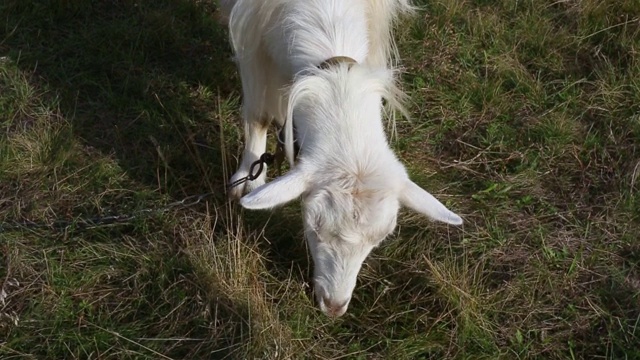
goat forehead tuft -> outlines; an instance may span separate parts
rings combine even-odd
[[[306,225],[321,236],[336,238],[351,243],[355,243],[364,241],[377,243],[392,231],[394,227],[399,206],[396,197],[388,191],[362,188],[346,189],[338,189],[324,188],[314,192],[305,203]]]

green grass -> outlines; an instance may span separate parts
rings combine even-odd
[[[423,10],[400,26],[397,33],[404,71],[402,83],[410,98],[411,121],[398,120],[395,148],[415,179],[464,216],[465,226],[457,228],[434,224],[409,212],[403,212],[397,233],[372,254],[363,267],[349,312],[338,320],[327,319],[316,309],[309,286],[312,265],[303,240],[298,204],[269,213],[245,212],[225,199],[224,186],[242,146],[238,115],[240,87],[224,28],[217,23],[214,2],[194,0],[102,1],[7,0],[0,4],[0,220],[49,223],[156,208],[194,194],[214,192],[204,203],[104,227],[71,226],[65,229],[23,229],[0,232],[0,359],[82,358],[128,359],[277,358],[422,359],[640,359],[640,5],[636,0],[532,1],[449,0],[417,1]]]

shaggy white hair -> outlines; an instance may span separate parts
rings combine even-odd
[[[293,168],[289,173],[265,185],[264,172],[258,179],[230,190],[232,196],[239,197],[248,192],[239,202],[247,209],[266,209],[281,205],[302,196],[304,203],[305,234],[314,262],[314,291],[321,310],[331,316],[340,316],[347,310],[361,265],[369,252],[394,230],[400,205],[407,206],[436,220],[461,225],[462,219],[410,180],[405,169],[389,147],[384,129],[383,98],[392,107],[401,109],[401,92],[396,88],[393,67],[397,54],[391,31],[393,22],[401,12],[410,12],[412,8],[407,0],[223,0],[243,87],[243,117],[245,125],[245,148],[240,166],[231,181],[246,177],[250,167],[266,149],[267,128],[273,119],[285,128],[287,156]],[[293,144],[294,120],[300,148],[298,162],[294,165]],[[321,66],[327,60],[335,57],[352,58],[356,63],[337,63]]]

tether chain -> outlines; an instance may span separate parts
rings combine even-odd
[[[285,157],[285,144],[284,129],[281,129],[277,135],[277,146],[274,154],[268,153],[262,154],[259,159],[253,162],[250,167],[248,175],[234,181],[228,185],[228,189],[230,189],[245,183],[248,181],[252,181],[258,178],[264,170],[264,166],[275,164],[278,171],[280,173],[282,163]],[[295,126],[294,129],[294,157],[297,157],[299,150],[299,146],[295,134]]]
[[[215,194],[212,192],[206,193],[188,196],[179,201],[173,202],[159,208],[147,208],[127,214],[100,216],[88,218],[79,218],[71,220],[56,220],[52,222],[36,222],[28,220],[8,222],[0,223],[0,233],[4,233],[12,231],[40,229],[63,230],[70,228],[79,229],[86,229],[117,224],[121,224],[129,222],[135,219],[156,214],[164,213],[173,209],[187,208],[198,204]],[[278,168],[284,157],[284,135],[282,132],[278,134],[278,146],[275,154],[267,153],[262,154],[260,158],[252,163],[248,175],[235,181],[228,185],[229,189],[250,181],[257,179],[265,169],[265,165],[272,165],[275,161]],[[299,149],[294,138],[296,156]]]
[[[41,222],[34,222],[29,220],[0,223],[0,233],[5,233],[11,231],[37,229],[63,230],[71,227],[75,229],[86,229],[117,224],[127,223],[135,219],[156,214],[164,213],[170,210],[181,208],[187,208],[193,206],[214,195],[214,192],[210,192],[186,197],[182,200],[171,203],[159,208],[148,208],[140,210],[127,214],[100,216],[89,218],[80,218],[72,220],[57,220],[49,223]],[[264,165],[271,165],[277,156],[265,152],[259,159],[252,164],[248,175],[235,181],[227,187],[230,188],[237,186],[248,181],[255,180],[264,170]]]
[[[250,167],[249,174],[246,176],[238,179],[229,184],[228,187],[229,189],[240,185],[248,181],[252,181],[258,178],[264,169],[264,165],[270,165],[274,162],[275,158],[274,154],[265,153],[260,156],[260,158],[252,163]]]
[[[57,220],[49,223],[28,221],[20,221],[0,223],[0,233],[19,230],[40,229],[63,230],[72,227],[75,229],[85,229],[111,225],[126,223],[138,218],[166,212],[173,209],[187,208],[193,206],[214,195],[214,192],[210,192],[186,197],[179,201],[173,202],[159,208],[148,208],[140,210],[127,214],[100,216],[89,218],[80,218],[72,220]]]

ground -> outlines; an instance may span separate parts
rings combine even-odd
[[[402,68],[401,85],[409,96],[410,120],[398,118],[393,147],[415,181],[432,192],[466,220],[462,227],[438,225],[405,210],[397,230],[364,264],[348,314],[331,320],[316,309],[309,285],[312,264],[303,240],[299,205],[294,204],[272,212],[248,212],[226,199],[224,183],[235,167],[243,144],[239,125],[240,81],[231,57],[226,29],[218,24],[215,3],[201,0],[116,1],[6,0],[0,4],[0,357],[4,359],[198,359],[202,358],[495,359],[640,359],[640,4],[635,0],[523,0],[421,0],[416,15],[397,24]],[[94,227],[82,219],[135,213],[134,219]],[[198,193],[208,195],[193,206],[164,206]]]

